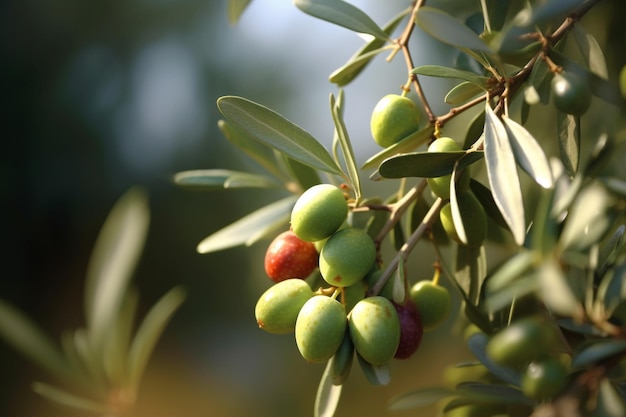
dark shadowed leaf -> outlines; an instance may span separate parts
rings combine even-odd
[[[498,117],[487,102],[485,114],[485,139],[484,143],[487,172],[490,186],[494,199],[502,215],[509,227],[517,244],[522,245],[525,239],[526,226],[522,194],[513,151],[509,141],[506,129]]]
[[[579,117],[567,114],[557,110],[557,125],[559,141],[559,148],[562,161],[569,175],[574,176],[578,170],[580,159],[580,128]]]
[[[451,78],[464,80],[470,82],[481,89],[486,90],[486,85],[488,78],[474,73],[444,66],[434,65],[426,65],[414,68],[411,72],[412,74],[423,75],[442,78]]]
[[[180,287],[175,287],[169,291],[157,301],[148,312],[146,316],[139,326],[136,334],[131,344],[128,355],[127,386],[132,392],[136,392],[145,369],[157,343],[170,320],[175,312],[181,305],[186,297],[186,292]]]
[[[580,369],[594,364],[605,359],[624,352],[626,351],[626,340],[607,339],[609,340],[600,340],[590,344],[581,350],[573,357],[572,364],[572,369]]]
[[[479,247],[470,247],[463,245],[458,245],[457,250],[455,268],[455,278],[459,284],[466,292],[468,301],[474,304],[478,303],[480,289],[487,273],[487,260],[485,251],[483,246]]]
[[[385,39],[375,38],[367,43],[356,52],[343,66],[335,70],[329,77],[329,81],[341,87],[349,83],[358,76],[374,57],[383,51],[388,50],[388,47],[382,47],[387,43]],[[410,11],[410,9],[406,9],[393,18],[382,30],[389,36],[390,36],[402,20]]]
[[[389,409],[395,411],[412,409],[432,405],[438,403],[440,400],[458,395],[453,390],[437,387],[428,387],[426,388],[422,388],[404,393],[395,397],[390,400]]]
[[[466,382],[457,386],[457,392],[474,400],[482,401],[491,403],[514,404],[519,404],[534,405],[533,401],[524,396],[520,389],[511,386],[499,384],[493,384],[477,382]]]
[[[120,198],[109,214],[99,234],[90,258],[87,273],[85,292],[85,308],[89,332],[90,342],[94,348],[101,349],[107,334],[113,326],[137,263],[142,252],[150,218],[147,197],[144,192],[138,189],[131,189]]]
[[[211,190],[242,188],[271,188],[281,186],[274,180],[266,176],[262,175],[239,171],[220,169],[207,169],[205,170],[193,170],[180,172],[174,175],[174,182],[179,185],[190,188],[210,191]]]
[[[613,265],[620,250],[622,250],[624,242],[624,235],[626,231],[626,225],[622,224],[617,228],[613,234],[600,249],[598,260],[598,267],[596,271],[596,276],[603,276],[606,270]]]
[[[243,98],[234,96],[222,96],[217,101],[218,108],[229,122],[256,140],[281,152],[298,161],[317,169],[334,174],[341,175],[341,170],[324,147],[313,137],[309,133],[272,110],[266,107]]]
[[[545,21],[561,16],[570,12],[581,5],[586,0],[551,0],[533,9],[532,13],[527,21],[523,22],[525,26],[540,24]]]
[[[322,375],[317,391],[314,406],[314,417],[333,417],[334,415],[340,399],[342,390],[342,385],[334,385],[333,383],[332,360],[329,360]]]
[[[606,274],[603,278],[598,287],[596,298],[596,302],[601,303],[604,310],[609,315],[613,313],[613,312],[626,297],[626,262],[625,262]]]
[[[429,125],[422,129],[409,135],[393,145],[381,151],[368,159],[361,168],[364,169],[369,169],[377,167],[381,162],[388,158],[401,153],[411,152],[428,141],[434,132],[434,126],[429,124]]]
[[[478,181],[472,179],[470,182],[470,187],[472,191],[479,201],[485,210],[487,215],[496,223],[500,226],[508,229],[508,225],[500,212],[494,199],[492,192],[488,188]]]
[[[548,160],[541,146],[531,134],[523,126],[506,116],[502,116],[502,120],[507,130],[509,140],[517,162],[521,168],[529,174],[538,184],[544,188],[551,188],[553,184],[552,174]]]
[[[241,245],[250,245],[288,223],[292,208],[298,196],[289,196],[266,206],[217,231],[200,242],[197,247],[197,251],[203,254],[217,251]]]
[[[229,23],[233,25],[238,22],[242,14],[252,0],[227,0],[227,9],[228,19]]]
[[[387,178],[420,177],[426,178],[443,176],[451,173],[456,162],[459,161],[459,167],[462,168],[470,164],[475,162],[483,157],[483,152],[479,151],[455,151],[451,152],[417,152],[398,155],[387,159],[383,161],[379,168],[379,172],[382,177]]]
[[[366,33],[380,39],[388,39],[388,35],[366,14],[361,10],[349,3],[339,0],[294,0],[294,4],[302,11],[310,15],[315,17],[343,27],[358,33]]]
[[[571,32],[581,53],[582,54],[589,69],[594,73],[600,77],[608,80],[608,71],[605,58],[601,48],[595,37],[589,33],[580,25],[574,25]]]

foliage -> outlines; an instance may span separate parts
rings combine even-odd
[[[206,189],[244,187],[282,187],[288,196],[254,212],[208,237],[197,248],[202,253],[258,242],[288,228],[290,212],[298,197],[315,184],[326,182],[342,187],[349,205],[348,225],[364,229],[377,245],[379,273],[365,285],[365,298],[380,295],[389,281],[394,290],[386,293],[395,303],[406,299],[409,286],[406,263],[419,240],[429,241],[435,249],[434,284],[442,271],[459,291],[463,305],[460,323],[474,330],[466,342],[478,361],[491,375],[479,381],[459,380],[454,388],[426,388],[398,395],[390,404],[390,409],[403,409],[438,403],[444,415],[460,407],[480,406],[506,414],[514,409],[525,416],[550,409],[555,415],[572,409],[578,415],[624,415],[623,397],[624,317],[626,254],[623,243],[626,181],[617,174],[610,155],[624,147],[617,116],[625,104],[617,84],[608,78],[620,70],[608,67],[600,41],[584,29],[585,16],[599,0],[479,2],[459,15],[417,0],[382,27],[356,6],[340,0],[294,0],[295,6],[308,15],[370,37],[328,80],[339,89],[330,95],[330,111],[336,134],[330,150],[296,124],[263,105],[241,97],[223,96],[216,102],[225,120],[219,121],[223,134],[233,145],[266,168],[268,176],[222,170],[181,173],[175,179],[180,185]],[[400,95],[415,92],[426,118],[419,127],[358,165],[344,120],[344,87],[357,78],[382,52],[388,52],[387,61],[403,57],[408,69]],[[556,347],[545,350],[536,361],[551,357],[551,369],[568,369],[563,388],[549,398],[538,398],[536,381],[532,393],[521,384],[527,363],[515,368],[495,362],[486,349],[494,335],[511,324],[529,316],[541,317],[558,336]],[[332,416],[347,378],[345,352],[355,348],[345,341],[326,365],[315,402],[315,416]],[[409,42],[417,29],[458,51],[454,66],[414,65]],[[452,107],[446,114],[435,115],[420,85],[424,76],[457,80],[457,84],[442,99]],[[463,146],[459,151],[429,152],[424,147],[441,136],[448,123],[465,112],[475,115],[465,132],[452,129],[445,132]],[[371,364],[357,353],[358,364],[372,384],[387,384],[390,377],[386,364]],[[451,244],[439,222],[439,212],[448,202],[447,228],[455,230],[456,257],[447,260],[440,248]],[[307,279],[317,294],[338,297],[345,303],[346,288],[329,286],[315,273]],[[428,193],[427,178],[451,177],[449,200]],[[374,168],[368,179],[387,182],[388,196],[371,196],[363,194],[363,175]],[[475,210],[484,210],[489,221],[487,239],[469,247],[476,233]],[[566,94],[551,90],[551,79],[570,75],[583,81],[580,93],[572,83]],[[231,21],[235,24],[248,2],[230,1]],[[554,112],[555,125],[548,128],[535,120],[538,112]],[[471,169],[470,191],[455,186],[463,171]],[[505,260],[494,265],[488,248],[497,246],[506,253]],[[472,192],[480,206],[459,203],[461,195]],[[383,259],[383,246],[396,249],[391,259]],[[337,377],[337,355],[341,355],[344,373]],[[580,128],[587,120],[596,127],[590,132]],[[594,144],[590,152],[583,151],[584,143]]]

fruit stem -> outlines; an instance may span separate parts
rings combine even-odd
[[[434,263],[433,267],[434,271],[433,270],[433,275],[432,280],[431,280],[434,285],[439,285],[439,283],[441,272],[441,266],[439,262],[439,260],[438,260]]]

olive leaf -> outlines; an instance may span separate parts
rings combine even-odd
[[[32,388],[34,392],[44,397],[53,402],[79,410],[105,415],[109,415],[112,411],[106,404],[104,404],[72,394],[64,390],[42,382],[34,382]]]
[[[475,305],[478,303],[480,289],[487,274],[487,260],[484,246],[476,247],[470,247],[463,245],[458,245],[457,249],[455,267],[455,279],[464,289],[467,295],[467,301]]]
[[[341,147],[348,176],[351,181],[352,188],[355,194],[355,198],[358,203],[361,198],[361,186],[358,168],[356,162],[352,145],[342,116],[343,100],[339,101],[335,100],[334,95],[330,94],[330,100],[331,112],[338,140]],[[340,93],[340,97],[342,97],[343,93]]]
[[[330,417],[334,416],[337,407],[341,396],[342,389],[342,385],[337,385],[333,384],[332,359],[328,361],[322,376],[317,391],[314,406],[314,417]]]
[[[514,240],[518,245],[522,245],[525,239],[526,227],[523,200],[515,159],[505,126],[495,113],[487,102],[485,108],[485,133],[484,148],[487,173],[494,200],[513,235]]]
[[[285,154],[292,158],[313,168],[333,174],[342,175],[342,172],[328,152],[316,139],[303,129],[286,119],[281,115],[266,107],[244,98],[235,96],[222,96],[217,101],[218,108],[227,120],[252,138]]]
[[[589,33],[580,25],[574,25],[570,33],[572,34],[580,51],[584,58],[586,63],[591,71],[601,77],[608,80],[608,71],[605,57],[599,44],[595,37]]]
[[[465,81],[453,87],[444,97],[444,102],[453,106],[457,106],[463,104],[467,102],[485,91],[480,87],[473,83],[468,81]]]
[[[612,339],[602,340],[594,342],[583,348],[573,356],[571,367],[574,369],[580,369],[626,351],[626,340]]]
[[[363,164],[362,169],[369,169],[377,167],[383,161],[388,158],[398,154],[412,151],[424,144],[431,138],[435,130],[433,125],[429,124],[428,126],[411,134],[392,145],[379,152],[371,157]]]
[[[362,33],[369,34],[377,38],[385,40],[388,39],[388,35],[366,14],[363,11],[349,3],[339,0],[294,0],[294,4],[302,11],[312,16],[343,27],[358,33]]]
[[[385,178],[421,177],[425,178],[438,177],[451,174],[455,165],[458,160],[458,167],[462,168],[477,161],[483,157],[483,151],[469,151],[423,152],[418,152],[406,153],[387,158],[383,161],[379,167],[378,173]]]
[[[245,245],[249,246],[265,236],[272,233],[282,226],[288,223],[292,208],[298,196],[289,196],[261,208],[231,224],[217,231],[200,242],[197,247],[198,252],[204,254],[229,248],[240,245]]]
[[[286,188],[290,191],[296,193],[302,192],[315,185],[320,183],[321,181],[320,177],[317,171],[311,167],[295,160],[289,157],[284,153],[276,152],[276,160],[282,163],[282,167],[289,177],[293,181],[300,187],[295,191],[291,186],[291,184],[286,184]]]
[[[271,188],[281,186],[275,180],[266,176],[262,175],[239,171],[223,169],[207,169],[205,170],[192,170],[180,172],[174,175],[174,182],[181,186],[197,189],[208,190],[228,189],[237,188]]]
[[[395,411],[405,410],[427,406],[435,404],[446,398],[448,398],[456,395],[455,391],[449,389],[437,387],[427,387],[410,391],[394,397],[390,400],[388,409]]]
[[[580,159],[580,118],[576,116],[567,114],[557,110],[557,124],[559,143],[559,149],[562,161],[569,175],[574,176],[578,170]]]
[[[444,66],[434,65],[424,65],[413,69],[409,72],[412,74],[423,75],[442,78],[448,78],[461,79],[471,83],[485,91],[486,89],[486,84],[488,80],[488,77],[483,76],[470,72]]]

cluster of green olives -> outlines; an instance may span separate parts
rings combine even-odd
[[[553,328],[542,318],[535,316],[528,316],[514,321],[508,326],[492,336],[487,344],[486,353],[498,365],[514,368],[522,372],[521,384],[520,388],[527,397],[539,401],[550,399],[559,393],[565,385],[569,371],[567,362],[564,357],[556,352],[557,338]]]
[[[458,234],[453,219],[451,202],[447,202],[440,211],[440,221],[447,234],[455,241],[471,246],[480,246],[485,240],[487,233],[487,218],[485,210],[478,199],[470,189],[471,173],[469,165],[463,169],[455,183],[456,197],[466,235],[466,242],[462,242]],[[438,177],[427,178],[428,185],[435,196],[446,200],[450,199],[451,184],[453,180],[452,173]],[[462,150],[461,146],[451,137],[441,137],[434,140],[428,147],[428,152],[438,153],[445,152],[457,152]]]
[[[348,205],[342,190],[331,184],[320,184],[305,190],[292,209],[290,230],[279,234],[270,244],[266,252],[265,267],[267,274],[275,283],[260,296],[255,308],[256,321],[261,329],[274,334],[294,334],[297,347],[301,355],[307,362],[318,363],[333,359],[333,382],[340,385],[348,374],[355,352],[362,366],[382,366],[392,360],[409,358],[418,350],[424,330],[431,331],[445,319],[450,308],[450,296],[446,289],[428,281],[421,281],[414,286],[403,302],[394,302],[388,281],[379,295],[368,295],[367,291],[379,280],[381,272],[376,262],[377,250],[373,241],[365,231],[346,224]],[[308,278],[317,267],[323,283],[317,290]]]

